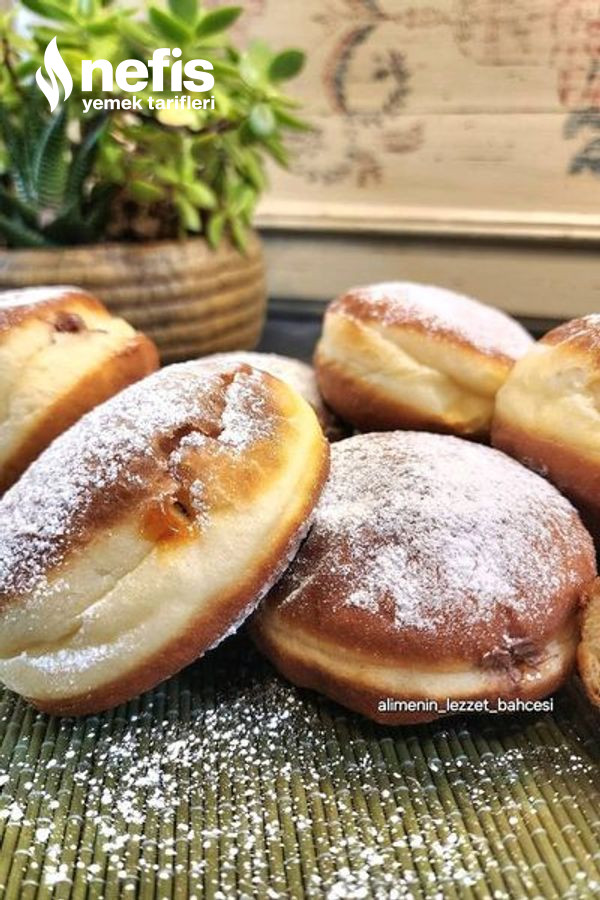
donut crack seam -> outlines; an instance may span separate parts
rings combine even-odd
[[[470,394],[474,397],[486,400],[490,400],[490,394],[476,391],[471,384],[460,380],[453,374],[441,368],[433,366],[405,348],[399,335],[387,332],[380,326],[370,322],[368,327],[374,331],[380,339],[397,352],[399,351],[414,365],[422,368],[428,372],[441,377],[447,381],[449,385],[462,392]]]

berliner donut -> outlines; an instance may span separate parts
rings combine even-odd
[[[489,432],[495,395],[516,360],[529,349],[533,340],[518,323],[502,312],[469,298],[438,287],[409,283],[386,283],[351,290],[330,304],[325,316],[322,336],[316,350],[315,365],[320,387],[325,400],[336,413],[360,430],[414,429],[481,437]]]
[[[578,634],[578,607],[583,591],[596,574],[593,544],[573,507],[551,484],[494,449],[448,436],[409,432],[363,434],[331,445],[331,473],[315,515],[313,526],[293,563],[259,608],[250,626],[254,640],[280,671],[294,683],[317,690],[376,721],[391,724],[432,720],[443,713],[496,707],[498,700],[515,702],[544,697],[560,685],[574,663]]]
[[[54,442],[0,501],[0,680],[41,709],[52,713],[79,714],[107,709],[151,687],[196,658],[238,626],[294,554],[328,471],[328,446],[312,408],[284,382],[244,365],[203,365],[188,363],[163,369],[94,409]]]
[[[493,444],[549,478],[573,501],[596,538],[600,537],[600,315],[594,314],[565,323],[546,334],[515,366],[505,384],[498,393],[492,431]]]
[[[587,695],[593,704],[600,707],[600,579],[595,579],[586,594],[584,601],[584,611],[582,619],[581,639],[577,653],[577,661],[579,670]]]
[[[247,351],[235,351],[227,353],[219,353],[204,357],[202,361],[233,361],[244,362],[254,367],[267,372],[289,384],[310,404],[315,411],[325,434],[330,441],[338,440],[348,435],[348,431],[337,417],[325,404],[321,396],[313,367],[298,359],[278,354]]]
[[[137,332],[124,320],[111,316],[98,299],[74,287],[42,287],[0,293],[0,491],[5,491],[50,442],[83,414],[118,391],[155,370],[159,364],[156,349],[150,340]]]

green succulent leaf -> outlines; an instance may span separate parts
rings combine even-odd
[[[291,130],[302,132],[308,132],[313,130],[313,126],[301,119],[281,109],[275,109],[275,116],[279,124]]]
[[[269,75],[272,80],[277,81],[289,80],[299,74],[303,67],[305,59],[305,54],[301,51],[297,49],[288,49],[275,56],[269,66]]]
[[[259,193],[266,188],[267,180],[263,168],[260,161],[260,157],[251,150],[245,151],[239,164],[239,168],[244,175],[252,184]]]
[[[213,89],[212,93],[215,98],[216,107],[219,111],[220,115],[226,119],[235,118],[236,111],[236,105],[230,94],[226,91],[218,86],[218,83]]]
[[[51,244],[43,234],[27,226],[18,220],[10,218],[0,212],[0,232],[4,234],[9,244],[15,247],[41,247],[48,246]]]
[[[297,103],[281,92],[281,83],[301,70],[303,55],[296,49],[275,54],[263,41],[237,47],[227,33],[242,12],[243,4],[205,9],[201,0],[144,0],[119,3],[114,0],[22,0],[22,5],[37,13],[26,33],[16,34],[8,16],[0,16],[0,33],[11,67],[0,70],[0,241],[11,246],[53,246],[120,237],[146,239],[150,232],[169,239],[189,232],[204,234],[214,247],[228,234],[238,247],[243,247],[258,197],[266,186],[265,163],[268,156],[285,166],[288,159],[283,140],[287,132],[308,127],[294,114]],[[205,55],[213,62],[215,108],[164,113],[146,107],[139,113],[84,114],[78,99],[80,88],[76,74],[81,58],[108,59],[114,68],[126,56],[147,60],[160,45],[181,46],[185,58]],[[46,46],[56,35],[65,62],[75,75],[74,100],[62,103],[57,113],[51,114],[32,76],[43,65]]]
[[[196,28],[196,38],[207,38],[225,30],[231,26],[237,19],[242,11],[242,7],[235,6],[223,7],[207,12],[200,20]]]
[[[216,197],[213,191],[206,185],[197,181],[186,186],[185,193],[188,200],[201,209],[214,209],[217,203]]]
[[[231,218],[229,221],[229,225],[234,243],[241,252],[245,252],[247,245],[248,229],[240,219],[236,218]]]
[[[178,195],[175,201],[178,210],[180,214],[183,227],[188,231],[193,232],[200,232],[202,225],[200,215],[195,206],[184,196]]]
[[[232,211],[237,215],[241,215],[245,216],[254,206],[255,200],[255,192],[250,185],[242,183],[235,188],[232,199]]]
[[[17,76],[21,79],[27,79],[31,75],[37,71],[38,65],[36,60],[28,59],[18,63],[15,69]]]
[[[140,179],[133,179],[128,186],[130,194],[133,198],[144,203],[153,203],[162,200],[165,196],[165,190],[151,182]]]
[[[78,20],[64,7],[46,0],[22,0],[23,5],[38,15],[49,20],[56,20],[70,23],[74,23]]]
[[[110,203],[114,194],[114,185],[106,184],[101,184],[94,187],[90,195],[89,207],[86,211],[86,215],[85,219],[90,241],[96,241],[101,236],[109,217],[110,209]]]
[[[284,167],[289,166],[289,155],[287,151],[280,140],[274,136],[264,141],[264,145],[269,153],[277,163]]]
[[[146,29],[136,22],[129,20],[125,20],[120,22],[119,26],[121,34],[137,48],[139,49],[146,48],[148,41]]]
[[[31,146],[24,139],[23,133],[13,128],[6,110],[4,106],[0,106],[0,131],[5,149],[9,162],[10,175],[16,194],[22,201],[35,203],[35,199],[31,173]]]
[[[86,29],[92,34],[98,36],[108,35],[114,33],[114,31],[120,27],[120,17],[116,14],[87,24]]]
[[[254,106],[251,112],[249,120],[249,125],[252,132],[257,138],[265,138],[273,134],[276,127],[276,123],[275,116],[270,106],[264,103],[261,103]]]
[[[178,43],[184,43],[190,38],[191,34],[190,30],[177,19],[157,7],[151,6],[148,13],[150,20],[160,35],[169,40]]]
[[[211,246],[215,249],[220,244],[223,236],[225,225],[225,214],[222,212],[212,213],[208,220],[207,227],[207,238]]]
[[[155,168],[155,173],[161,180],[170,185],[177,185],[180,180],[179,173],[175,164],[171,163],[163,164]]]
[[[106,130],[106,123],[103,118],[88,134],[74,153],[67,180],[64,198],[65,205],[70,206],[78,203],[81,197],[86,180],[89,176],[98,151],[99,140]]]
[[[172,14],[177,18],[189,24],[194,24],[198,17],[198,4],[197,0],[169,0],[169,8]]]
[[[57,207],[63,195],[68,179],[68,166],[66,158],[67,147],[66,128],[66,107],[64,103],[60,112],[51,118],[43,132],[37,145],[33,160],[33,179],[36,193],[41,205],[53,208]]]
[[[97,4],[96,0],[77,0],[77,14],[86,19],[90,18],[97,10]]]
[[[239,79],[239,73],[238,69],[235,65],[216,59],[212,59],[213,71],[215,78]]]
[[[18,197],[1,187],[0,188],[0,199],[5,210],[5,212],[9,212],[14,215],[21,218],[27,226],[35,228],[37,223],[37,216],[35,207],[22,201]]]

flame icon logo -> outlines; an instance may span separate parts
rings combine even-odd
[[[65,101],[71,95],[73,88],[73,79],[57,47],[57,40],[55,36],[47,46],[44,55],[44,64],[49,80],[42,73],[42,67],[38,68],[35,76],[37,85],[47,98],[52,113],[54,111],[60,99],[59,82],[63,85]]]

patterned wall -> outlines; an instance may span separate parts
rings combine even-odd
[[[295,87],[316,130],[295,140],[296,161],[291,174],[273,174],[273,192],[262,208],[263,222],[317,225],[327,222],[393,230],[401,226],[520,230],[573,228],[575,233],[600,226],[600,4],[594,0],[302,0],[249,0],[243,28],[246,36],[263,37],[282,47],[291,43],[305,47],[309,64]]]

